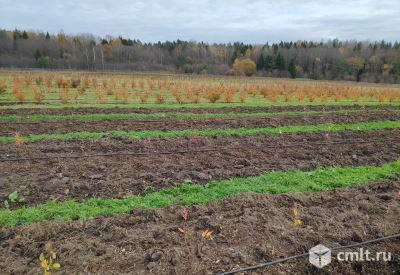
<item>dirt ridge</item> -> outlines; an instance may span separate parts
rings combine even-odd
[[[185,137],[141,140],[117,139],[50,141],[34,142],[19,146],[14,144],[0,145],[0,153],[9,157],[66,154],[90,154],[96,152],[111,152],[124,148],[131,151],[146,152],[165,150],[175,150],[230,146],[241,148],[230,151],[200,152],[188,154],[151,155],[140,157],[122,156],[73,159],[58,159],[12,162],[0,162],[1,175],[0,180],[3,187],[0,191],[0,200],[4,200],[12,191],[17,191],[26,198],[27,204],[33,204],[51,199],[64,200],[70,198],[81,200],[91,196],[120,198],[127,195],[142,194],[148,190],[175,186],[188,179],[195,183],[201,184],[213,180],[227,179],[234,177],[245,177],[258,175],[266,171],[298,169],[308,171],[317,167],[336,166],[379,165],[389,161],[397,160],[400,155],[400,142],[385,142],[400,134],[400,129],[373,131],[346,131],[338,133],[302,133],[271,136],[235,136]],[[314,146],[313,142],[323,141],[362,140],[371,142],[356,144],[337,144],[326,146]],[[304,142],[302,147],[287,147],[280,146],[298,142]],[[263,149],[263,145],[269,148]]]
[[[179,118],[143,119],[115,119],[93,120],[78,120],[58,121],[55,123],[38,122],[33,124],[3,123],[0,132],[1,136],[12,135],[17,132],[23,135],[34,134],[52,134],[85,131],[88,132],[101,132],[114,130],[123,131],[133,131],[156,130],[168,131],[177,130],[196,129],[219,128],[239,128],[246,127],[250,128],[271,127],[298,125],[311,125],[327,123],[336,123],[334,124],[365,122],[370,122],[390,120],[400,120],[400,112],[389,112],[385,113],[377,112],[364,112],[360,113],[334,113],[323,115],[297,115],[273,117],[251,117],[229,118]]]
[[[348,109],[355,110],[369,110],[373,109],[388,110],[399,110],[400,106],[392,105],[376,105],[378,106],[370,105],[356,105],[334,106],[335,105],[296,106],[277,106],[255,107],[232,107],[210,108],[188,108],[183,105],[182,108],[127,108],[122,105],[117,108],[99,108],[95,107],[85,108],[30,108],[8,109],[0,109],[0,115],[9,115],[14,114],[21,115],[44,114],[60,115],[63,114],[94,114],[99,113],[103,114],[120,113],[138,113],[143,114],[172,112],[193,113],[225,113],[229,112],[240,113],[269,112],[292,111],[319,111],[344,110]]]
[[[161,209],[136,209],[127,214],[96,218],[83,221],[47,221],[10,228],[0,228],[0,269],[7,274],[37,274],[40,270],[38,255],[44,251],[45,243],[51,243],[57,254],[62,267],[56,274],[119,274],[123,273],[146,274],[211,274],[305,252],[319,243],[329,246],[344,245],[398,233],[400,220],[400,178],[391,178],[353,187],[313,193],[293,193],[276,195],[262,194],[245,194],[202,205],[193,205],[188,207],[189,217],[185,223],[181,216],[184,206],[177,204]],[[309,264],[307,257],[264,269],[248,274],[283,273],[302,274],[306,273],[319,274],[395,274],[400,268],[400,239],[367,246],[371,252],[386,251],[396,255],[395,261],[387,262],[368,262],[340,263],[334,259],[331,264],[320,270]],[[297,226],[293,224],[292,209],[296,202],[303,225]],[[201,238],[201,232],[206,229],[214,231],[209,239]],[[178,227],[185,228],[185,235],[179,232]]]

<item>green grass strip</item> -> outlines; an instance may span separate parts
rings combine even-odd
[[[250,192],[279,194],[277,193],[320,191],[366,183],[370,181],[381,179],[396,175],[400,172],[400,160],[377,166],[339,167],[321,168],[308,172],[296,170],[288,171],[277,171],[267,172],[259,176],[246,178],[237,178],[219,181],[213,181],[205,185],[188,184],[184,183],[178,187],[166,188],[141,196],[132,196],[121,199],[110,199],[92,198],[80,203],[73,200],[62,202],[51,201],[31,207],[21,208],[14,210],[0,210],[0,226],[15,226],[19,224],[26,224],[39,221],[56,219],[61,220],[69,220],[89,217],[104,216],[128,212],[134,208],[160,208],[178,202],[185,204],[204,203],[216,200],[220,200],[230,196]]]
[[[43,121],[59,121],[75,119],[84,120],[122,119],[126,119],[133,118],[138,119],[161,118],[229,118],[252,117],[265,117],[280,116],[303,115],[313,115],[341,113],[352,113],[381,111],[379,109],[363,110],[354,110],[349,109],[349,110],[318,111],[296,111],[274,112],[243,113],[236,113],[232,112],[226,113],[157,113],[144,114],[140,113],[121,113],[103,114],[99,113],[95,114],[80,114],[58,115],[37,114],[24,116],[18,115],[4,115],[0,117],[0,121]],[[400,110],[391,110],[387,112],[399,112]]]
[[[97,139],[105,137],[120,137],[137,139],[146,138],[169,137],[174,137],[196,135],[202,136],[213,135],[259,135],[278,134],[300,132],[306,132],[329,131],[335,132],[349,130],[372,130],[396,128],[400,128],[400,121],[379,121],[375,122],[362,122],[350,124],[333,124],[301,125],[289,126],[271,127],[249,128],[218,128],[177,130],[169,131],[154,130],[136,131],[116,131],[94,132],[74,132],[55,134],[36,134],[28,135],[23,137],[25,142],[39,141],[45,139]],[[0,136],[0,142],[14,142],[15,140],[13,136]]]

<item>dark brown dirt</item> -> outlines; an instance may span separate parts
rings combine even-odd
[[[0,135],[13,135],[16,131],[23,135],[34,134],[45,134],[85,131],[92,132],[101,132],[113,130],[128,131],[151,130],[165,130],[163,131],[190,129],[221,128],[236,128],[247,127],[251,128],[262,127],[271,127],[291,125],[311,125],[323,123],[348,123],[365,122],[389,120],[400,120],[400,112],[391,112],[387,111],[381,112],[366,112],[360,113],[335,113],[323,115],[298,115],[294,116],[231,118],[193,119],[172,118],[152,119],[120,119],[98,120],[75,120],[31,123],[25,124],[5,122],[1,125]]]
[[[134,210],[129,214],[78,221],[49,221],[12,228],[0,228],[0,269],[3,274],[40,274],[39,254],[43,252],[45,244],[50,242],[57,253],[62,268],[54,274],[211,274],[305,252],[319,243],[332,247],[399,233],[400,213],[400,178],[393,178],[392,180],[378,181],[356,187],[339,189],[327,192],[272,195],[264,194],[246,194],[207,204],[188,206],[189,218],[185,223],[179,214],[185,208],[179,204],[162,209]],[[380,251],[391,252],[394,257],[392,261],[344,263],[333,259],[332,263],[320,270],[312,266],[305,258],[258,270],[255,274],[307,274],[398,274],[400,267],[400,239],[363,247],[373,253]],[[294,226],[292,219],[292,206],[297,202],[303,226]],[[209,239],[201,238],[201,232],[206,229],[214,231]],[[178,227],[184,228],[186,233],[182,234],[178,232]],[[346,251],[358,251],[354,248]]]
[[[281,106],[259,107],[235,107],[213,108],[185,108],[183,104],[182,108],[126,108],[122,107],[118,108],[47,108],[31,108],[9,109],[0,109],[0,115],[14,114],[21,115],[44,114],[91,114],[100,113],[104,114],[115,113],[157,113],[174,112],[197,113],[225,113],[229,112],[242,113],[265,112],[296,111],[302,111],[313,110],[317,111],[330,110],[344,110],[342,109],[365,110],[377,109],[384,110],[399,110],[400,106],[365,106],[361,105],[341,106]]]
[[[150,188],[159,188],[178,185],[188,178],[195,183],[204,183],[214,179],[222,179],[258,175],[264,171],[296,169],[309,170],[320,166],[380,164],[398,159],[400,154],[400,140],[392,140],[400,135],[400,129],[374,131],[349,131],[334,133],[301,133],[270,136],[221,136],[166,138],[142,140],[122,139],[76,140],[52,140],[30,143],[20,146],[13,144],[0,144],[0,153],[2,158],[70,155],[133,151],[151,153],[146,156],[119,156],[70,159],[57,159],[5,162],[0,162],[0,186],[0,201],[4,200],[9,193],[17,191],[25,197],[28,204],[46,201],[50,199],[64,200],[70,198],[81,200],[89,196],[118,198],[133,194],[141,194]],[[208,149],[218,147],[217,151],[196,152],[169,154],[150,154],[156,152]],[[340,144],[316,145],[316,142],[331,142],[333,141],[344,141]],[[220,150],[225,147],[236,147],[231,150]],[[365,143],[351,143],[360,140]]]

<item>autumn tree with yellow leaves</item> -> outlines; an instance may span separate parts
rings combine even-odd
[[[248,58],[241,60],[237,58],[238,59],[235,59],[233,66],[233,68],[236,74],[250,76],[256,73],[256,63],[252,60]]]

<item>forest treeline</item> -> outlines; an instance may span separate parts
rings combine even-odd
[[[394,83],[400,83],[400,42],[341,41],[337,39],[321,42],[306,41],[284,42],[269,44],[247,44],[243,43],[211,44],[200,42],[178,40],[153,43],[145,43],[140,40],[109,36],[101,38],[89,34],[75,35],[67,35],[62,32],[54,34],[16,30],[0,30],[0,67],[9,68],[32,68],[121,71],[163,71],[184,73],[233,75],[240,74],[266,76],[356,81]]]

